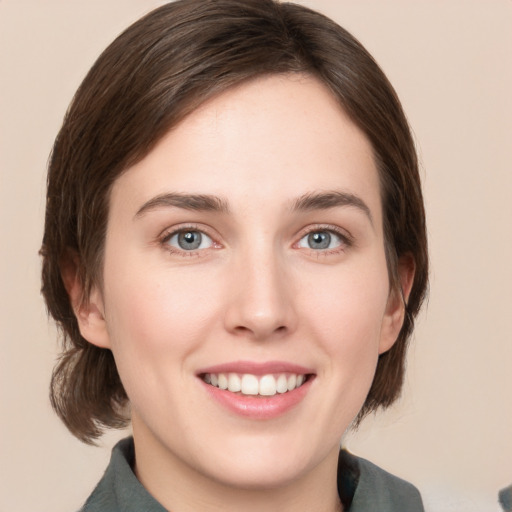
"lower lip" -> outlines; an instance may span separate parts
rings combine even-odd
[[[267,397],[257,396],[250,396],[223,390],[201,381],[209,395],[224,407],[238,415],[254,419],[266,420],[278,417],[282,415],[299,404],[304,399],[310,388],[313,378],[310,376],[307,381],[298,388],[288,392]]]

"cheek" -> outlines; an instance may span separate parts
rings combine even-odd
[[[361,394],[365,395],[372,381],[378,359],[381,330],[385,313],[389,289],[385,260],[375,265],[366,265],[363,270],[348,267],[329,279],[324,280],[324,287],[306,297],[302,310],[308,315],[310,325],[314,331],[312,335],[322,343],[323,349],[330,359],[327,367],[343,391],[353,385],[361,389]]]
[[[319,410],[318,417],[325,418],[325,422],[321,425],[322,435],[333,440],[338,439],[358,414],[366,399],[373,380],[378,360],[382,321],[385,313],[388,291],[388,284],[385,260],[382,264],[364,265],[364,269],[355,266],[347,267],[331,274],[328,279],[318,276],[314,283],[308,283],[311,291],[305,298],[301,309],[304,315],[303,320],[310,330],[306,335],[316,340],[323,356],[318,382],[320,386],[325,382],[329,392],[323,393],[323,400],[318,405]]]
[[[348,267],[330,275],[323,279],[323,286],[319,286],[318,280],[314,287],[312,282],[309,288],[314,291],[305,299],[309,304],[305,311],[310,311],[312,318],[317,318],[316,324],[325,330],[331,339],[339,336],[347,340],[352,340],[354,344],[360,344],[361,340],[366,340],[365,346],[379,338],[380,330],[384,316],[389,292],[388,278],[385,263],[378,265],[366,265],[360,270]]]
[[[161,266],[157,269],[147,265],[141,266],[127,257],[125,261],[117,257],[116,264],[105,268],[105,298],[107,323],[112,349],[121,377],[130,396],[131,382],[135,384],[141,377],[147,386],[164,380],[169,371],[174,371],[177,376],[183,370],[181,363],[187,359],[187,355],[195,350],[205,337],[216,315],[215,311],[217,303],[212,281],[202,280],[197,276],[193,280],[186,272],[172,273]]]

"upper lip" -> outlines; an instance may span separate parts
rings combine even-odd
[[[289,362],[279,361],[257,362],[249,361],[234,361],[214,365],[200,369],[197,373],[199,375],[207,374],[230,373],[261,375],[284,373],[305,374],[314,374],[313,369]]]

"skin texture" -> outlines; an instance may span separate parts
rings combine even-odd
[[[87,304],[76,308],[82,335],[95,345],[111,348],[131,404],[136,453],[136,473],[143,484],[166,508],[178,511],[199,510],[339,510],[335,476],[340,439],[360,409],[371,385],[379,353],[391,348],[403,322],[403,306],[398,294],[390,291],[385,259],[379,181],[370,144],[321,83],[308,76],[276,76],[257,79],[226,92],[204,104],[167,134],[149,155],[118,178],[112,190],[102,286],[94,288]],[[278,417],[263,420],[240,416],[212,400],[197,372],[202,368],[239,360],[254,362],[282,361],[310,368],[314,376],[302,401]],[[169,193],[214,195],[223,199],[223,211],[203,211],[156,204],[137,212],[153,198]],[[350,204],[326,208],[298,209],[292,207],[304,194],[340,192],[357,197],[370,211]],[[170,235],[178,229],[198,230],[207,235],[200,250],[184,251]],[[329,249],[310,248],[307,236],[310,231],[333,233]],[[399,271],[406,296],[413,272],[409,266]],[[70,286],[72,296],[79,298],[79,282]]]

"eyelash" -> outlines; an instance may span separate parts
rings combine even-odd
[[[211,235],[202,227],[193,224],[189,224],[165,230],[159,238],[159,243],[167,252],[184,257],[205,256],[209,250],[220,248],[221,244],[215,241],[215,238]],[[292,247],[299,249],[298,244],[307,236],[314,233],[328,233],[333,234],[341,240],[340,246],[330,249],[322,249],[304,248],[318,257],[341,253],[354,245],[354,240],[347,232],[334,225],[318,225],[312,226],[299,233],[299,237]],[[201,233],[212,240],[212,247],[187,251],[183,249],[178,249],[170,245],[169,242],[174,236],[188,231]]]
[[[165,230],[159,238],[159,244],[169,253],[183,257],[198,257],[205,256],[207,251],[213,248],[214,249],[221,247],[221,245],[215,241],[214,237],[207,232],[209,231],[204,228],[197,225],[189,224]],[[212,240],[213,247],[186,251],[188,250],[178,249],[170,245],[169,241],[176,235],[188,232],[197,232],[205,235]]]
[[[351,235],[337,226],[333,225],[315,225],[308,228],[300,233],[298,241],[293,244],[296,246],[307,236],[314,233],[328,233],[333,234],[340,239],[340,246],[331,249],[317,250],[310,248],[309,251],[317,257],[327,256],[344,252],[355,244]]]

